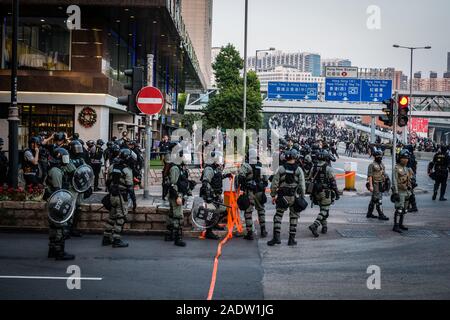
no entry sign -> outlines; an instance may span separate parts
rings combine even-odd
[[[164,100],[163,96],[161,92],[158,88],[148,86],[141,89],[137,95],[137,106],[142,113],[149,115],[153,115],[158,114],[161,110],[164,104]]]

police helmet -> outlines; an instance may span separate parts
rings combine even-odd
[[[56,148],[53,153],[52,157],[52,161],[54,164],[61,165],[66,165],[70,162],[70,158],[69,153],[66,148]]]
[[[111,148],[113,146],[113,142],[109,141],[106,143],[107,148]]]
[[[38,145],[41,143],[41,139],[39,137],[35,136],[33,138],[32,136],[29,140],[29,144],[30,148],[33,142],[34,143]]]
[[[56,141],[64,141],[65,139],[65,133],[63,132],[57,132],[59,133],[55,133],[53,136],[53,140]]]
[[[114,158],[118,157],[121,151],[120,147],[116,144],[113,144],[111,148],[111,154],[113,158]]]
[[[132,156],[132,151],[128,149],[124,149],[126,148],[122,149],[121,149],[119,154],[119,158],[124,161],[128,161]]]
[[[409,159],[410,157],[410,152],[406,149],[402,149],[399,153],[398,158],[401,159]]]
[[[375,158],[380,157],[382,157],[383,156],[383,152],[381,150],[377,149],[375,149],[373,155]]]
[[[96,143],[92,140],[88,140],[86,143],[88,147],[93,147],[95,144]]]
[[[79,138],[79,134],[78,133],[74,133],[73,136],[73,140],[78,140]]]
[[[104,145],[104,141],[102,139],[98,139],[96,143],[98,146],[103,146]]]
[[[328,161],[330,157],[329,156],[329,152],[326,150],[320,150],[317,155],[317,159],[320,161]]]
[[[84,152],[82,144],[77,140],[73,140],[69,145],[69,150],[72,157],[83,154]]]

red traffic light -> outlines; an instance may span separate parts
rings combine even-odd
[[[400,96],[399,99],[398,103],[400,108],[405,108],[409,106],[409,97],[405,96]]]

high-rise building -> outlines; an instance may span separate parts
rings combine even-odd
[[[408,88],[408,76],[404,75],[402,71],[395,71],[394,73],[393,86],[393,90],[407,90]]]
[[[450,74],[450,52],[448,52],[447,55],[447,72],[449,72]]]
[[[319,54],[311,53],[300,52],[294,53],[285,53],[281,51],[270,51],[272,52],[260,53],[258,55],[258,62],[255,56],[247,58],[247,62],[249,69],[258,70],[258,71],[271,70],[278,66],[282,66],[289,67],[297,69],[301,72],[309,72],[316,76],[320,76],[321,68],[321,58]]]
[[[281,82],[304,82],[319,83],[319,92],[323,93],[324,89],[325,77],[315,76],[310,72],[304,72],[300,71],[296,68],[279,66],[269,70],[258,70],[257,74],[260,81],[261,88],[261,92],[267,92],[268,88],[268,82],[274,81]]]
[[[438,77],[438,76],[437,72],[431,71],[430,72],[430,79],[437,79]]]
[[[211,60],[212,34],[212,24],[213,4],[212,0],[187,0],[182,2],[182,15],[190,38],[195,49],[200,67],[205,78],[209,87],[212,73]]]

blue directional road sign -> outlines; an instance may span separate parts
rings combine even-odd
[[[325,97],[326,101],[354,102],[359,102],[361,97],[361,79],[333,78],[326,78],[325,89]]]
[[[361,102],[381,102],[385,100],[390,99],[392,95],[392,80],[378,80],[362,79],[362,89]]]
[[[318,83],[289,82],[268,82],[268,98],[271,99],[294,100],[318,100]]]
[[[390,98],[392,95],[392,80],[364,79],[327,78],[325,86],[325,101],[352,102],[369,102],[378,103]]]

